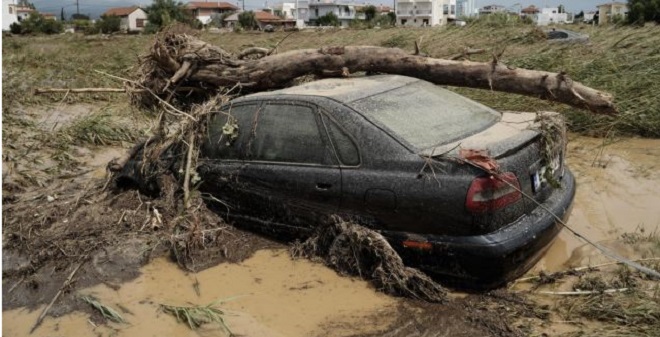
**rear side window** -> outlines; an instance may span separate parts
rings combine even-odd
[[[300,105],[275,103],[266,105],[254,117],[254,134],[251,143],[250,159],[264,161],[329,165],[333,163],[326,139],[322,137],[319,127],[318,114],[312,107]]]
[[[355,166],[359,165],[360,161],[359,153],[357,147],[350,137],[333,121],[326,117],[322,117],[328,131],[330,137],[333,143],[338,157],[341,163],[348,166]]]
[[[212,114],[208,124],[207,138],[202,147],[202,153],[209,157],[219,159],[245,159],[247,152],[247,147],[252,127],[253,118],[258,108],[258,104],[245,104],[247,105],[229,106],[225,107],[221,110]]]

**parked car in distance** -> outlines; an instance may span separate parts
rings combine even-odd
[[[534,127],[537,115],[532,113],[501,113],[443,88],[415,78],[390,75],[321,80],[285,89],[240,97],[219,108],[209,119],[197,170],[202,179],[201,190],[227,203],[229,208],[221,206],[217,210],[240,226],[285,239],[301,238],[336,214],[380,232],[409,266],[421,268],[449,286],[489,288],[501,285],[527,271],[540,257],[562,228],[548,210],[560,217],[567,217],[575,192],[574,178],[564,163],[565,139],[553,134],[556,157],[546,159],[541,148],[548,144]],[[484,170],[455,159],[460,149],[486,150],[499,165],[501,173],[496,179]]]

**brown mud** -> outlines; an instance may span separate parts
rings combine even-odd
[[[365,335],[370,336],[446,335],[457,336],[487,335],[512,336],[547,333],[551,335],[569,334],[590,329],[594,321],[580,317],[567,318],[555,312],[564,299],[534,293],[544,289],[537,283],[521,282],[506,290],[473,295],[451,294],[449,303],[436,305],[388,297],[360,280],[340,276],[322,265],[303,260],[291,260],[282,245],[236,229],[211,212],[198,213],[200,219],[180,219],[181,208],[166,198],[151,199],[132,191],[114,192],[105,190],[104,163],[122,148],[97,148],[86,153],[85,175],[54,181],[46,187],[11,194],[3,203],[3,336],[26,336],[44,306],[50,301],[76,266],[82,264],[73,282],[50,310],[49,316],[34,335],[96,333],[122,336],[149,334],[194,335],[198,334],[157,309],[159,304],[207,304],[216,300],[238,297],[221,305],[231,312],[226,318],[236,332],[251,336]],[[656,232],[660,216],[660,197],[656,192],[660,186],[660,142],[656,140],[624,139],[603,147],[603,140],[577,137],[570,142],[568,164],[577,176],[578,192],[569,226],[630,258],[658,257],[657,250],[641,239],[630,245],[644,227],[644,233]],[[535,276],[541,271],[548,273],[608,261],[564,230],[545,256],[528,275]],[[123,307],[129,324],[110,323],[78,298],[88,293],[115,309]],[[554,291],[570,291],[583,277],[572,276],[576,282],[552,282],[548,289]],[[221,333],[209,326],[200,333],[212,335]],[[201,199],[195,199],[200,209],[204,207]],[[198,284],[199,296],[193,284]]]

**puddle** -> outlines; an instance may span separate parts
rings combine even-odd
[[[74,121],[79,118],[91,115],[95,111],[99,109],[92,104],[58,104],[48,108],[44,111],[43,107],[28,109],[28,114],[33,116],[37,126],[42,130],[51,132],[56,131],[64,127],[69,125]]]
[[[208,327],[196,332],[189,329],[185,324],[177,323],[176,319],[158,310],[158,304],[182,305],[205,305],[220,299],[232,299],[220,306],[228,311],[227,322],[234,333],[244,336],[336,336],[349,333],[372,333],[381,330],[393,321],[397,300],[377,292],[363,281],[340,276],[322,265],[305,260],[292,260],[286,250],[263,250],[239,264],[223,264],[195,274],[183,272],[174,264],[162,259],[155,260],[142,269],[143,274],[134,281],[124,284],[116,291],[104,285],[78,291],[78,294],[92,295],[121,313],[120,306],[134,314],[122,314],[129,324],[113,324],[95,327],[87,314],[76,313],[57,318],[46,317],[43,324],[30,336],[108,335],[121,336],[223,336],[222,330]],[[42,308],[32,312],[20,309],[3,312],[3,336],[27,336]],[[379,326],[362,322],[374,315],[380,315]],[[346,327],[319,332],[321,326]],[[195,283],[199,284],[199,296],[194,287]]]
[[[649,232],[660,231],[660,140],[652,139],[625,139],[603,147],[603,140],[584,137],[576,137],[570,141],[567,162],[576,177],[578,184],[574,205],[568,225],[580,233],[617,251],[625,256],[634,258],[636,253],[633,248],[618,241],[622,234],[637,232],[642,228]],[[610,261],[599,252],[564,229],[546,254],[532,270],[531,274],[542,270],[552,272],[579,266],[601,263]]]

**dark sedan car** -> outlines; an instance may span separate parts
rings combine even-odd
[[[210,117],[206,140],[202,147],[198,171],[203,181],[201,189],[228,203],[225,215],[241,225],[273,235],[291,238],[307,233],[336,213],[382,233],[407,264],[439,276],[439,280],[458,280],[464,285],[487,287],[499,285],[525,272],[540,256],[560,230],[549,210],[561,217],[567,216],[575,191],[574,178],[563,162],[564,141],[557,136],[555,158],[544,159],[540,133],[534,129],[535,113],[501,113],[445,89],[418,79],[400,76],[380,75],[360,78],[322,80],[286,89],[241,97],[224,106]],[[501,174],[497,180],[480,168],[455,159],[461,149],[485,150],[498,163]]]

